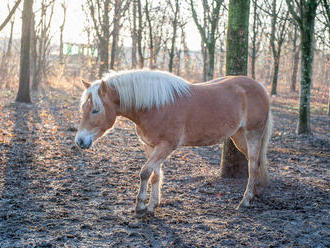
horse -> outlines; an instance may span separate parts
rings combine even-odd
[[[272,122],[269,97],[265,88],[262,84],[244,76],[228,76],[204,83],[192,84],[182,78],[166,72],[143,70],[136,70],[107,75],[91,84],[82,80],[85,89],[82,95],[80,105],[82,116],[74,142],[82,149],[89,149],[94,142],[112,128],[118,115],[127,118],[135,123],[136,132],[144,148],[147,160],[140,172],[140,185],[136,200],[135,210],[137,214],[153,214],[156,207],[160,205],[161,186],[163,174],[162,169],[162,163],[178,146],[203,146],[217,144],[228,138],[232,140],[239,151],[245,155],[248,161],[248,182],[242,199],[237,208],[249,206],[251,200],[258,192],[259,187],[265,187],[268,183],[268,174],[266,168],[266,155],[268,142],[271,136]],[[152,184],[149,202],[147,204],[147,191],[148,183]]]

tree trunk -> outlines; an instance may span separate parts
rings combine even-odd
[[[142,20],[143,16],[142,15],[142,11],[141,0],[137,0],[138,8],[138,26],[137,39],[139,62],[139,67],[142,68],[144,67],[144,59],[142,45],[142,35],[143,29],[142,24],[143,26]]]
[[[206,76],[206,81],[212,80],[214,76],[214,57],[215,49],[214,45],[216,44],[209,44],[208,49],[208,64]]]
[[[298,34],[297,28],[295,26],[294,30],[293,45],[294,56],[293,61],[293,67],[291,79],[290,90],[291,92],[295,92],[296,90],[297,75],[298,71],[299,55],[299,48],[297,44]]]
[[[230,0],[229,4],[228,27],[226,45],[226,75],[247,75],[248,51],[248,37],[249,15],[250,0]],[[247,160],[243,154],[239,152],[231,140],[228,139],[223,143],[222,158],[220,169],[220,173],[222,177],[246,177],[248,174]]]
[[[60,48],[59,55],[60,63],[63,63],[63,46],[64,48],[63,41],[63,30],[61,27],[60,32],[60,45],[59,50]]]
[[[328,100],[328,108],[327,115],[330,116],[330,89],[329,87]]]
[[[137,62],[137,56],[136,58],[137,50],[137,34],[136,17],[136,0],[134,0],[133,3],[133,22],[132,39],[132,58],[132,68],[136,68]]]
[[[104,73],[108,72],[109,64],[109,49],[110,29],[109,31],[110,25],[109,18],[110,4],[110,0],[105,0],[104,3],[103,21],[102,26],[103,34],[99,39],[99,56],[100,60],[99,71],[99,77],[102,77]]]
[[[272,80],[271,95],[277,95],[277,86],[278,78],[279,66],[280,56],[279,54],[275,56],[274,57],[274,61],[273,76]]]
[[[63,52],[63,45],[64,47],[63,36],[64,29],[66,18],[66,8],[67,8],[64,2],[61,5],[63,9],[63,21],[61,26],[60,27],[60,52],[59,50],[60,63],[64,63],[63,58],[64,57]]]
[[[155,57],[154,44],[153,29],[151,20],[150,16],[150,12],[148,0],[146,0],[146,4],[145,9],[146,17],[148,25],[149,35],[149,57],[150,55],[149,64],[149,68],[152,69],[154,68],[154,61]]]
[[[221,39],[220,44],[219,52],[220,50],[219,65],[219,70],[220,76],[223,76],[225,73],[224,72],[225,56],[224,43]]]
[[[31,32],[31,42],[32,42],[30,50],[31,55],[30,56],[31,67],[30,68],[32,72],[31,71],[32,79],[32,89],[33,91],[34,85],[38,84],[35,82],[38,80],[37,78],[39,74],[38,73],[38,67],[39,69],[37,58],[38,58],[37,54],[37,47],[39,42],[38,41],[36,32],[35,27],[35,16],[34,13],[32,17]]]
[[[252,39],[252,46],[251,63],[251,76],[254,80],[255,78],[255,73],[256,55],[256,48],[257,30],[257,5],[256,0],[255,1],[253,5],[253,25],[252,30],[253,34]]]
[[[12,56],[11,55],[12,43],[13,37],[14,21],[15,20],[11,21],[10,28],[10,34],[7,48],[6,55],[8,57]]]
[[[298,134],[308,134],[311,132],[310,125],[310,98],[311,80],[312,68],[313,52],[312,43],[313,35],[310,29],[302,32],[301,36],[302,36],[302,47],[301,70],[300,94],[299,113],[298,126],[297,130]]]
[[[208,65],[208,51],[205,46],[203,42],[201,42],[201,50],[203,61],[203,81],[207,81],[207,77]]]
[[[168,68],[169,72],[172,72],[173,68],[174,51],[175,47],[176,36],[176,32],[177,28],[173,26],[173,32],[171,40],[171,46],[169,55],[169,59]]]
[[[111,53],[110,58],[110,69],[113,70],[115,65],[117,55],[118,45],[119,36],[120,28],[120,21],[122,13],[122,5],[121,7],[122,2],[117,0],[115,2],[115,10],[113,21],[112,41]]]
[[[108,44],[109,44],[107,40],[103,37],[99,39],[99,60],[100,58],[99,67],[99,77],[102,77],[104,73],[106,73],[108,70],[108,58],[109,60],[108,53]]]
[[[304,14],[302,18],[303,25],[301,27],[301,74],[300,91],[299,114],[298,124],[297,131],[298,134],[311,134],[310,121],[310,93],[312,78],[313,49],[313,40],[316,11],[317,6],[316,1],[311,1],[315,3],[309,3],[309,6],[304,9]]]
[[[175,45],[177,33],[178,23],[177,19],[178,19],[179,4],[178,0],[175,3],[175,8],[174,19],[172,22],[172,31],[171,46],[169,56],[169,61],[168,68],[169,72],[172,72],[173,68],[173,63],[174,55]]]
[[[32,9],[33,4],[33,0],[24,0],[23,12],[22,17],[22,31],[21,40],[20,63],[20,67],[19,86],[18,93],[16,99],[17,102],[24,102],[29,103],[31,102],[30,93],[30,49],[31,31]]]
[[[114,23],[114,27],[112,35],[112,44],[111,49],[110,62],[110,66],[109,66],[111,70],[114,70],[115,60],[116,60],[117,46],[118,39],[119,33],[119,23]]]

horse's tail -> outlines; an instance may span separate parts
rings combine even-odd
[[[273,124],[273,122],[271,110],[269,110],[267,120],[262,139],[261,148],[259,156],[259,176],[260,182],[259,182],[262,186],[266,186],[269,182],[268,176],[266,168],[267,162],[267,150],[268,144],[272,134]]]

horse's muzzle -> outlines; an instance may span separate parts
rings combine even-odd
[[[76,145],[81,148],[83,149],[87,149],[91,147],[92,143],[92,140],[90,140],[86,141],[81,138],[77,138],[76,141]]]

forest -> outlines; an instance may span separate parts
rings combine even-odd
[[[0,247],[318,247],[330,247],[330,134],[330,4],[328,0],[53,0],[3,0],[0,11]],[[217,143],[206,146],[203,142],[184,144],[185,133],[179,137],[174,127],[169,127],[179,140],[173,149],[156,162],[152,162],[159,146],[150,141],[151,153],[143,137],[150,137],[129,114],[117,114],[115,124],[87,150],[79,141],[79,135],[87,130],[84,124],[87,105],[92,104],[90,117],[98,113],[92,95],[86,100],[86,94],[97,86],[101,102],[107,107],[105,92],[113,97],[119,96],[120,105],[123,99],[119,90],[113,95],[113,85],[103,83],[126,73],[165,75],[196,89],[224,83],[231,79],[252,82],[246,89],[250,89],[255,81],[266,89],[270,105],[265,130],[272,115],[272,128],[269,132],[266,171],[270,182],[260,193],[257,189],[259,173],[254,186],[254,167],[253,146],[249,144],[248,123]],[[228,107],[217,120],[221,121],[232,115],[239,99],[226,95],[223,101]],[[195,111],[206,105],[204,116],[211,116],[218,100],[207,106],[213,94],[211,90],[204,101],[196,102]],[[150,195],[148,210],[154,198],[160,200],[148,214],[138,214],[138,205],[144,206],[145,198]],[[213,123],[202,120],[192,120],[203,124],[204,139],[210,133],[217,135],[212,129]],[[156,117],[167,105],[142,110],[141,114],[156,112],[150,122],[155,123]],[[244,134],[245,152],[240,147],[236,138],[241,129]],[[151,89],[135,89],[135,94],[142,91],[140,98],[148,99]],[[180,92],[176,91],[172,98],[172,105],[182,102]],[[159,91],[155,101],[160,101],[167,88],[157,81],[163,91]],[[249,187],[254,191],[250,204],[242,204],[249,194]],[[253,111],[268,107],[266,102],[252,106]],[[145,179],[143,169],[151,167],[151,171]],[[256,101],[257,93],[244,96]],[[225,126],[220,125],[219,130],[226,130]],[[169,118],[175,119],[173,110]],[[262,167],[260,159],[255,164]],[[157,124],[160,133],[163,126]],[[230,126],[235,121],[229,118]],[[140,114],[137,108],[134,116]]]

